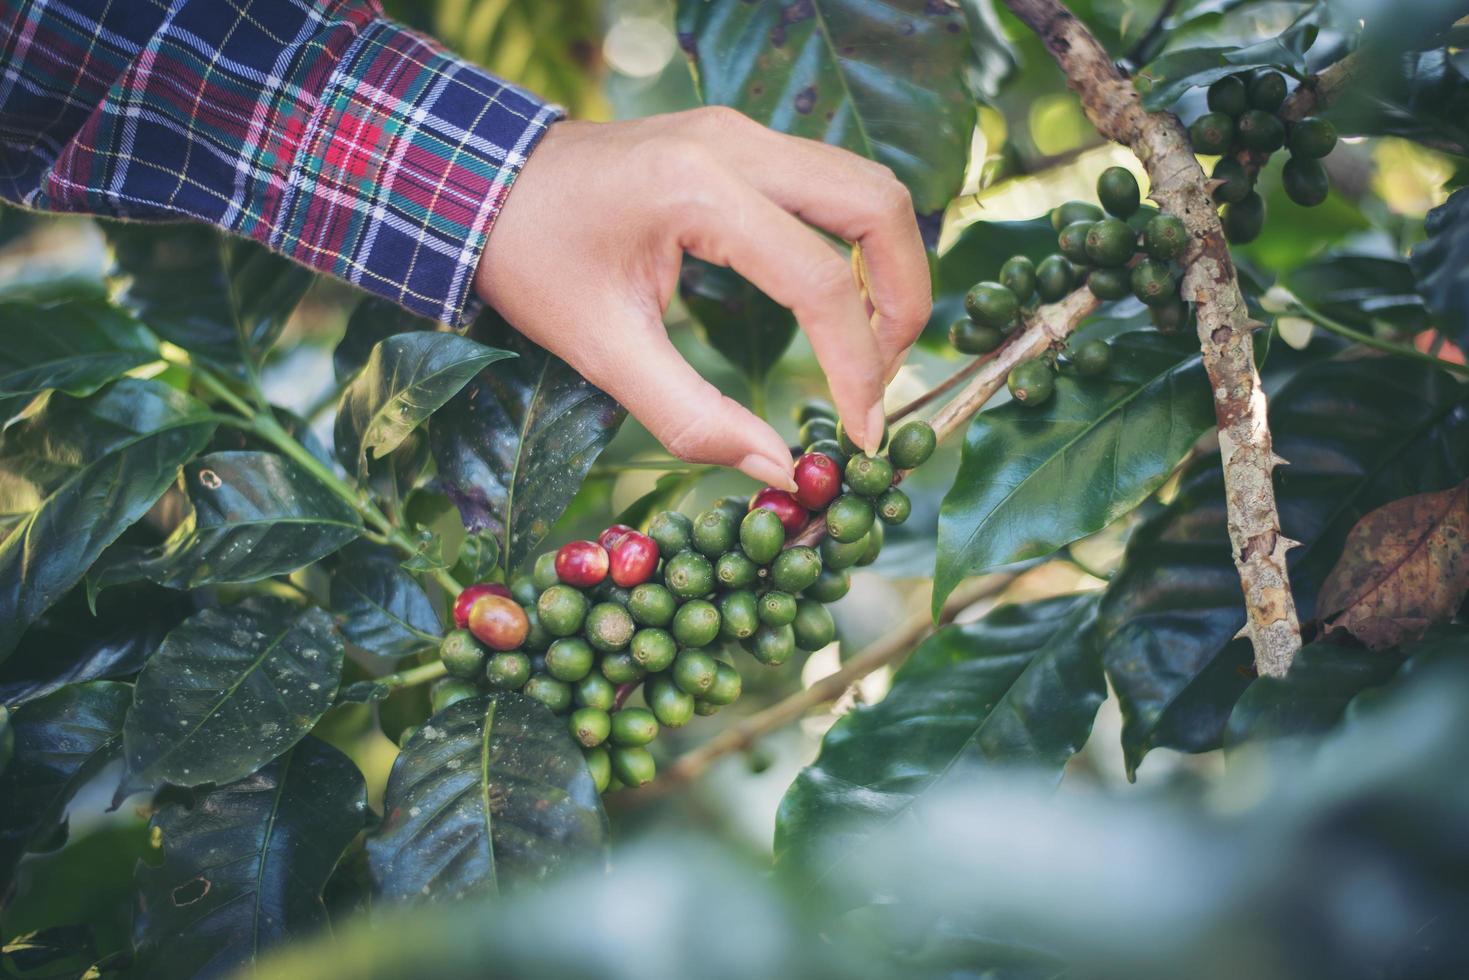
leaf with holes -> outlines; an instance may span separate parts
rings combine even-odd
[[[80,580],[102,551],[145,514],[175,481],[179,466],[206,445],[215,426],[205,405],[159,382],[124,378],[83,400],[53,393],[41,409],[0,433],[0,661],[11,653],[25,628]]]
[[[330,605],[342,632],[349,642],[377,656],[396,659],[438,644],[442,630],[432,602],[417,581],[403,570],[393,555],[362,548],[350,551],[333,573],[330,590]]]
[[[6,340],[0,347],[0,423],[12,414],[2,406],[21,407],[27,399],[47,389],[57,389],[78,397],[92,394],[104,384],[159,357],[156,340],[138,321],[103,299],[84,295],[47,302],[12,301],[0,303],[0,328]]]
[[[184,786],[231,782],[250,774],[291,747],[307,733],[333,703],[342,672],[344,645],[327,612],[315,608],[303,609],[284,601],[253,599],[228,608],[202,610],[171,631],[138,677],[124,729],[128,773],[115,799],[167,783]]]
[[[493,892],[542,879],[577,861],[600,858],[606,843],[607,818],[580,751],[563,722],[539,703],[516,694],[479,695],[455,703],[432,717],[408,740],[393,766],[385,793],[383,823],[367,844],[372,876],[379,894],[391,902],[448,901],[471,893]]]
[[[1138,330],[1113,339],[1111,366],[1103,378],[1057,377],[1055,396],[1038,408],[1010,402],[977,415],[967,431],[960,469],[940,511],[933,602],[936,611],[961,579],[1005,564],[1043,556],[1104,527],[1136,507],[1165,481],[1200,436],[1215,423],[1211,392],[1194,338]]]
[[[945,627],[923,642],[894,677],[892,688],[882,701],[846,714],[825,736],[818,759],[802,772],[779,805],[775,847],[776,865],[811,888],[843,865],[862,862],[864,848],[881,831],[909,818],[924,796],[950,778],[972,778],[1000,768],[1027,767],[1058,780],[1067,761],[1084,745],[1107,689],[1091,630],[1097,598],[1090,594],[1001,607],[975,623]]]
[[[493,349],[453,333],[418,332],[395,335],[377,343],[361,371],[342,393],[335,425],[335,447],[338,458],[349,471],[365,475],[369,457],[379,459],[393,451],[426,419],[451,399],[486,365],[515,355],[508,351]]]
[[[1414,248],[1410,259],[1413,271],[1418,278],[1418,290],[1434,315],[1439,329],[1462,346],[1469,346],[1469,189],[1460,189],[1453,194],[1446,203],[1430,212],[1425,222],[1426,240]]]
[[[977,110],[964,83],[972,54],[965,13],[954,5],[923,0],[801,0],[785,3],[750,3],[739,0],[681,0],[677,20],[679,38],[692,63],[701,97],[706,104],[730,106],[776,130],[839,145],[890,167],[909,188],[919,214],[938,216],[961,187]]]
[[[1123,748],[1130,773],[1154,746],[1201,753],[1218,747],[1231,710],[1253,677],[1249,641],[1234,638],[1246,621],[1227,531],[1221,463],[1206,457],[1185,471],[1176,499],[1132,534],[1121,568],[1110,583],[1099,613],[1105,663],[1123,714]],[[1431,367],[1395,359],[1368,357],[1308,364],[1271,399],[1274,450],[1291,464],[1277,471],[1277,500],[1284,534],[1304,544],[1289,553],[1292,586],[1302,622],[1314,617],[1318,591],[1352,527],[1370,510],[1404,496],[1452,487],[1469,477],[1469,390],[1450,376]]]
[[[0,774],[0,866],[0,895],[6,892],[22,855],[30,848],[43,842],[62,823],[67,805],[78,790],[116,756],[121,744],[121,732],[131,693],[130,685],[108,681],[98,681],[66,687],[15,710],[11,717],[14,756]]]
[[[798,328],[794,315],[732,270],[688,257],[684,262],[680,275],[680,294],[707,342],[738,370],[752,387],[759,387],[790,344]]]
[[[259,364],[314,279],[312,271],[248,239],[228,235],[201,224],[106,223],[105,229],[117,261],[112,275],[125,286],[119,299],[159,336],[208,361],[229,366],[245,361]]]
[[[171,588],[193,588],[208,584],[250,582],[294,571],[327,556],[357,538],[363,529],[358,513],[290,459],[268,452],[216,452],[192,460],[183,468],[182,483],[193,510],[162,545],[152,549],[118,548],[104,556],[87,581],[93,595],[117,583],[146,579]]]
[[[1343,629],[1370,648],[1380,650],[1417,638],[1432,624],[1449,620],[1469,593],[1469,483],[1444,491],[1417,495],[1389,503],[1365,515],[1349,533],[1341,556],[1321,587],[1316,610],[1328,633]]]
[[[325,928],[329,919],[321,893],[342,855],[369,817],[364,778],[352,761],[329,744],[309,736],[286,754],[249,777],[210,790],[190,806],[175,801],[160,808],[149,825],[162,847],[159,863],[138,862],[136,874],[137,904],[132,931],[138,975],[163,980],[225,975],[248,969],[268,948]]]
[[[491,365],[477,376],[437,414],[430,428],[430,442],[443,490],[459,510],[465,528],[471,532],[488,530],[499,537],[507,570],[515,571],[531,554],[578,491],[590,467],[620,427],[626,411],[560,359],[531,343],[494,315],[486,313],[476,323],[471,334],[487,344],[508,349],[520,356]]]

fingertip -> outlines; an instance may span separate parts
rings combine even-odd
[[[886,420],[885,407],[880,400],[872,406],[868,413],[862,446],[867,455],[875,456],[881,451],[881,442]]]
[[[738,464],[738,469],[757,481],[773,487],[789,491],[796,491],[796,486],[789,461],[783,464],[761,453],[752,453],[744,457]]]

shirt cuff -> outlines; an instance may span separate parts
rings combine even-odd
[[[337,63],[302,134],[269,244],[292,258],[388,298],[420,315],[457,325],[474,309],[470,302],[475,270],[488,236],[517,175],[546,128],[564,115],[562,108],[541,101],[445,51],[439,44],[390,21],[377,19],[366,24]]]

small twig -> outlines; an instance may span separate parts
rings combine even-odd
[[[903,657],[920,641],[938,628],[925,610],[912,616],[892,632],[852,657],[838,670],[800,691],[727,728],[704,744],[676,760],[656,781],[636,794],[640,798],[666,791],[697,778],[721,757],[747,748],[766,735],[795,721],[815,707],[838,699],[854,684],[874,671]],[[1015,577],[1010,574],[1000,574],[977,580],[957,589],[945,605],[940,618],[940,625],[950,622],[963,610],[1002,591]]]
[[[1452,373],[1469,376],[1469,366],[1449,361],[1404,345],[1394,343],[1355,329],[1334,319],[1299,301],[1288,313],[1310,320],[1327,331],[1367,347],[1391,355],[1430,365]]]
[[[992,354],[970,358],[955,372],[935,386],[889,414],[886,420],[890,425],[899,421],[925,407],[956,387],[974,373]]]

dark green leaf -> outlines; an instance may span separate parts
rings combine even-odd
[[[498,539],[488,533],[465,535],[460,547],[456,569],[463,571],[465,579],[474,582],[484,581],[491,577],[499,566],[500,552]]]
[[[499,537],[507,570],[514,571],[528,558],[576,493],[588,470],[622,423],[626,411],[561,360],[531,343],[491,313],[478,319],[472,334],[486,344],[511,350],[520,356],[482,370],[436,417],[430,428],[430,440],[443,490],[456,505],[468,532],[489,530]]]
[[[1369,333],[1379,321],[1399,330],[1416,332],[1429,327],[1429,321],[1413,270],[1403,259],[1363,255],[1332,253],[1293,271],[1284,279],[1285,285],[1311,308]]]
[[[328,614],[317,608],[302,609],[280,600],[253,600],[227,608],[202,610],[172,631],[138,676],[124,731],[128,774],[117,798],[167,782],[183,786],[230,782],[248,775],[298,742],[333,703],[342,671],[343,643]]]
[[[1178,497],[1134,533],[1121,568],[1110,584],[1099,614],[1107,669],[1124,715],[1123,743],[1129,770],[1134,770],[1146,752],[1157,745],[1195,752],[1218,748],[1230,711],[1252,677],[1250,644],[1234,638],[1245,622],[1239,582],[1231,557],[1219,460],[1205,457],[1185,474]],[[1270,411],[1275,451],[1290,462],[1276,472],[1277,498],[1284,534],[1304,544],[1289,553],[1292,583],[1301,621],[1313,617],[1316,591],[1338,557],[1347,533],[1367,511],[1404,496],[1449,488],[1469,476],[1469,389],[1433,367],[1387,358],[1371,357],[1307,365],[1271,400]]]
[[[90,925],[78,924],[52,927],[17,934],[0,946],[0,975],[9,980],[56,980],[60,978],[86,980],[101,974],[89,972],[98,961],[96,940]]]
[[[1321,24],[1323,11],[1314,4],[1279,35],[1248,46],[1220,46],[1188,48],[1166,53],[1138,71],[1133,84],[1143,95],[1143,106],[1151,111],[1168,109],[1190,88],[1207,86],[1225,76],[1255,67],[1282,66],[1302,74],[1307,69],[1305,53],[1315,41]]]
[[[1469,189],[1461,189],[1453,194],[1446,203],[1430,212],[1424,224],[1428,239],[1414,249],[1411,258],[1412,269],[1418,278],[1418,289],[1435,318],[1435,323],[1441,331],[1462,346],[1469,347]]]
[[[1194,337],[1138,330],[1112,340],[1113,360],[1105,378],[1057,378],[1055,396],[1039,408],[1011,402],[977,415],[967,431],[960,471],[940,511],[933,603],[937,610],[962,578],[1005,564],[1050,554],[1060,547],[1103,528],[1138,505],[1167,479],[1201,434],[1215,424],[1211,392]]]
[[[315,277],[311,271],[250,240],[225,234],[201,224],[136,224],[108,223],[105,230],[117,256],[115,275],[127,281],[121,299],[154,333],[202,358],[229,366],[248,359],[258,365]]]
[[[344,334],[333,351],[333,363],[335,378],[340,383],[347,382],[366,365],[374,348],[380,342],[392,336],[417,330],[428,331],[436,330],[439,326],[434,320],[415,315],[389,300],[369,295],[359,303],[349,318]]]
[[[1357,60],[1364,70],[1344,89],[1329,114],[1343,135],[1397,136],[1424,143],[1434,148],[1461,155],[1469,153],[1469,81],[1454,64],[1454,56],[1447,47],[1392,56],[1369,57],[1367,51]],[[1412,18],[1390,18],[1399,22],[1410,23],[1417,19],[1417,10]]]
[[[925,794],[953,779],[972,779],[1001,768],[1026,767],[1058,780],[1067,761],[1084,743],[1107,690],[1097,649],[1090,637],[1097,597],[1090,595],[1001,607],[976,623],[944,628],[920,645],[894,678],[892,689],[881,702],[846,714],[826,735],[817,761],[802,772],[784,798],[778,814],[775,846],[776,864],[813,886],[844,864],[860,861],[871,837],[902,820]]]
[[[351,552],[334,572],[331,580],[330,605],[342,632],[348,641],[373,654],[388,658],[399,658],[438,643],[442,630],[432,602],[417,581],[403,570],[395,557],[367,552]]]
[[[924,332],[924,344],[951,353],[947,338],[948,329],[955,320],[965,316],[964,295],[977,282],[997,279],[1002,264],[1014,255],[1024,255],[1037,263],[1057,250],[1057,237],[1047,216],[1030,220],[1001,222],[977,222],[968,226],[934,265],[934,304],[929,323]]]
[[[108,681],[96,681],[64,688],[42,699],[23,706],[13,712],[14,757],[0,777],[0,885],[0,895],[6,891],[22,854],[48,837],[62,821],[67,806],[75,792],[114,758],[121,743],[121,730],[130,699],[131,685]]]
[[[362,526],[358,513],[292,460],[272,453],[242,451],[214,453],[196,458],[184,467],[182,485],[192,505],[192,513],[161,546],[151,549],[119,549],[109,553],[88,580],[93,593],[120,582],[147,579],[172,588],[192,588],[208,584],[249,582],[289,573],[327,556],[360,536]]]
[[[154,815],[151,826],[161,841],[163,856],[157,867],[140,862],[137,871],[138,904],[134,924],[137,975],[164,980],[226,975],[247,967],[268,948],[325,928],[328,920],[321,893],[344,851],[362,828],[368,812],[364,779],[351,760],[321,740],[306,738],[287,754],[247,779],[209,791],[191,807],[171,802]]]
[[[684,261],[680,276],[680,294],[708,344],[738,369],[752,387],[758,387],[788,347],[798,328],[794,315],[767,296],[733,270],[691,258]]]
[[[460,701],[432,717],[409,740],[393,765],[385,794],[383,826],[368,840],[369,861],[379,894],[393,902],[449,901],[473,893],[494,891],[544,879],[558,869],[601,854],[607,835],[606,815],[579,750],[563,723],[537,702],[516,694],[484,695]]]
[[[969,30],[973,58],[966,71],[969,88],[976,99],[989,103],[997,96],[1003,84],[1016,69],[1018,61],[1017,54],[1005,35],[992,0],[958,0],[964,12]]]
[[[965,84],[972,51],[964,13],[955,6],[921,0],[803,0],[793,3],[747,3],[742,0],[681,0],[678,13],[678,35],[692,63],[703,102],[730,106],[777,130],[839,145],[891,167],[909,188],[921,214],[940,213],[961,187],[976,111]]]
[[[414,429],[459,392],[472,377],[488,364],[513,356],[510,352],[489,348],[453,333],[418,332],[395,335],[377,343],[361,372],[344,390],[338,409],[335,430],[335,445],[338,458],[350,472],[365,473],[369,456],[376,460],[395,450]]]
[[[43,303],[16,301],[0,303],[0,331],[6,340],[0,348],[0,404],[14,399],[13,405],[47,389],[58,389],[74,396],[86,396],[128,371],[158,358],[156,341],[136,320],[104,300],[93,297],[79,297]]]
[[[0,660],[8,656],[29,624],[74,586],[108,545],[145,514],[174,481],[179,466],[202,448],[215,428],[204,405],[158,382],[124,378],[84,400],[53,393],[41,410],[8,428],[0,438]]]

